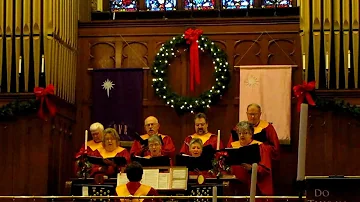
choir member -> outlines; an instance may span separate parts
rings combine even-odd
[[[271,150],[270,146],[264,144],[258,141],[253,139],[254,129],[253,124],[246,121],[241,121],[236,126],[236,131],[239,137],[239,140],[231,143],[230,148],[238,148],[249,145],[254,144],[258,144],[260,148],[261,161],[258,163],[257,176],[257,186],[261,195],[273,195],[272,175],[271,168]],[[239,166],[231,166],[232,171],[236,178],[242,182],[242,183],[247,184],[250,190],[251,174],[252,165],[248,164],[243,164]]]
[[[257,104],[252,104],[248,105],[247,110],[247,114],[248,122],[252,123],[254,126],[254,134],[253,139],[264,143],[265,144],[270,146],[271,150],[271,158],[274,160],[279,160],[280,156],[280,145],[279,140],[277,134],[273,125],[264,120],[260,120],[261,114],[261,107]],[[227,147],[230,147],[232,142],[234,141],[232,137],[229,140]]]
[[[129,195],[136,196],[158,196],[158,194],[156,190],[150,186],[142,184],[140,182],[142,178],[143,173],[143,169],[141,165],[137,162],[133,162],[129,164],[128,164],[125,170],[127,177],[129,181],[127,184],[120,185],[116,187],[116,194],[119,196],[131,196]],[[144,199],[136,200],[137,199],[131,201],[144,201],[142,202],[155,201],[159,202],[162,200],[160,199],[148,199],[142,200]],[[122,199],[119,201],[124,202],[128,200]]]
[[[132,161],[136,161],[140,163],[143,167],[147,167],[166,166],[172,166],[172,160],[170,157],[162,155],[162,149],[161,151],[162,145],[162,141],[159,135],[153,135],[148,139],[149,155],[142,157],[134,156],[132,157]]]
[[[147,134],[140,136],[142,140],[148,140],[150,136],[156,135],[160,137],[161,137],[162,143],[161,150],[161,154],[165,156],[172,157],[175,155],[175,147],[173,142],[170,136],[161,134],[159,134],[159,131],[160,125],[157,118],[153,116],[150,116],[145,119],[145,126],[144,126],[147,133]],[[147,145],[142,145],[139,140],[135,140],[130,151],[131,156],[132,155],[141,156],[147,156],[151,154]]]
[[[208,132],[208,121],[206,115],[203,113],[200,113],[196,114],[194,119],[195,127],[195,133],[186,137],[181,149],[180,152],[185,154],[190,155],[189,150],[189,144],[192,138],[198,138],[202,140],[203,144],[203,146],[211,145],[214,149],[217,149],[217,135]],[[223,148],[223,145],[221,141],[219,150]]]
[[[145,158],[157,157],[162,156],[161,148],[162,146],[162,142],[159,136],[153,136],[149,137],[148,141],[148,145],[150,154],[144,157],[147,157]]]
[[[195,138],[191,139],[191,140],[189,144],[189,150],[190,156],[195,157],[200,157],[202,153],[203,147],[203,143],[201,139],[199,138]]]
[[[116,174],[117,170],[115,169],[120,168],[112,161],[108,160],[108,158],[119,157],[124,157],[128,163],[129,161],[130,163],[130,157],[129,153],[125,148],[121,147],[120,146],[120,138],[116,130],[112,128],[108,128],[104,130],[103,141],[102,139],[103,145],[103,147],[97,150],[93,153],[93,156],[100,157],[104,159],[105,164],[107,164],[107,166],[95,165],[93,165],[91,176],[98,173],[102,173],[109,176]]]
[[[90,132],[92,137],[92,140],[88,141],[87,144],[87,153],[90,154],[98,149],[102,148],[103,147],[102,143],[102,139],[103,135],[104,127],[101,123],[96,122],[96,123],[91,124],[90,128]],[[79,158],[85,151],[85,144],[83,144],[80,150],[76,155],[76,158]]]

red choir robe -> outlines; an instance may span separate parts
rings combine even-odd
[[[130,196],[128,195],[137,196],[158,196],[158,192],[153,188],[150,186],[142,184],[139,182],[129,182],[126,184],[120,185],[116,187],[116,192],[117,196]],[[160,199],[133,199],[132,202],[148,202],[152,201],[159,202],[162,200]],[[123,202],[131,201],[128,199],[121,199],[118,201]]]
[[[93,156],[97,157],[101,157],[105,159],[107,158],[120,157],[124,157],[127,161],[129,164],[130,160],[130,155],[128,151],[125,148],[121,147],[117,147],[114,151],[110,152],[106,151],[105,148],[103,148],[96,150],[93,154]],[[92,165],[92,170],[90,175],[91,177],[95,175],[100,173],[104,174],[108,176],[114,175],[116,172],[115,167],[111,166],[107,166],[104,172],[101,171],[102,166],[100,165]]]
[[[267,121],[261,120],[260,119],[260,123],[254,128],[254,132],[253,139],[264,143],[265,144],[270,146],[271,152],[271,159],[275,160],[279,160],[280,158],[280,143],[276,132],[274,127],[269,123]],[[229,143],[228,141],[227,147],[231,147],[231,143],[233,142],[232,136],[230,136]]]
[[[87,153],[88,155],[92,155],[92,153],[99,149],[103,147],[101,142],[97,143],[93,141],[95,140],[91,140],[87,142]],[[80,151],[74,156],[77,158],[78,158],[83,154],[85,153],[85,144],[83,144],[81,148],[80,147]]]
[[[257,176],[257,185],[259,192],[260,190],[261,195],[266,195],[270,196],[273,195],[272,173],[271,168],[271,149],[269,146],[255,140],[254,140],[249,144],[259,144],[260,148],[261,161],[258,163]],[[235,165],[237,166],[231,166],[232,172],[236,177],[238,180],[248,185],[249,190],[250,192],[251,178],[251,171],[246,170],[245,168],[240,165]],[[240,146],[240,142],[238,141],[234,141],[236,142],[232,142],[230,148],[239,148]]]
[[[199,135],[195,133],[196,134],[191,135],[186,137],[184,142],[180,151],[180,153],[184,153],[185,154],[190,155],[189,150],[189,145],[192,138],[199,138],[203,141],[203,146],[211,145],[216,151],[217,143],[217,135],[209,133],[207,133],[203,135]],[[220,149],[222,149],[224,148],[222,143],[220,140]]]
[[[92,140],[91,140],[87,142],[87,148],[86,155],[93,156],[97,151],[97,149],[99,149],[103,147],[102,144],[102,142],[97,143]],[[85,154],[85,144],[83,144],[79,151],[75,154],[75,158],[78,159],[84,154]],[[77,162],[75,162],[74,167],[74,171],[76,176],[77,174],[80,169],[78,166]]]
[[[175,153],[175,146],[170,136],[166,135],[159,134],[161,137],[163,142],[162,149],[161,151],[162,155],[167,156],[171,158],[174,157]],[[142,150],[141,144],[139,141],[135,140],[133,143],[133,144],[130,151],[130,155],[134,155],[141,156]],[[143,140],[145,140],[149,138],[150,136],[147,134],[140,136]],[[146,156],[150,155],[150,151],[148,150],[144,152],[143,156]]]

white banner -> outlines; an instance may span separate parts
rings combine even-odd
[[[260,65],[256,66],[240,66],[240,80],[239,113],[239,121],[247,120],[247,116],[246,113],[248,104],[255,103],[260,105],[262,109],[262,114],[261,119],[272,123],[277,133],[279,139],[281,143],[290,143],[291,115],[291,109],[292,69],[292,65]]]

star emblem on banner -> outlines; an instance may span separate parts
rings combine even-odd
[[[111,89],[113,89],[115,84],[113,83],[114,82],[108,79],[107,79],[103,82],[102,86],[104,90],[106,90],[108,98],[109,98],[109,94]]]
[[[250,87],[254,87],[254,86],[258,85],[259,81],[260,80],[256,77],[252,75],[251,75],[245,80],[245,84]]]

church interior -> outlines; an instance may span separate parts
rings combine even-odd
[[[259,160],[249,164],[249,169],[238,159],[232,161],[231,169],[210,177],[194,170],[190,176],[190,166],[186,166],[186,188],[179,190],[175,188],[150,188],[166,201],[256,201],[274,201],[359,201],[360,163],[356,158],[360,153],[360,131],[359,0],[118,0],[0,0],[0,160],[0,201],[108,201],[111,197],[100,199],[95,196],[119,196],[119,177],[131,168],[117,165],[112,178],[106,174],[93,174],[86,168],[91,146],[87,142],[96,138],[91,127],[98,122],[102,124],[101,145],[113,146],[103,142],[112,134],[119,148],[129,156],[123,158],[129,163],[135,154],[145,159],[145,155],[133,153],[134,146],[143,151],[145,139],[149,155],[153,154],[150,147],[155,146],[151,141],[160,141],[162,155],[169,140],[173,146],[168,167],[158,166],[157,175],[163,171],[172,173],[170,184],[175,187],[175,173],[180,161],[174,159],[179,153],[193,155],[191,138],[200,141],[201,151],[205,152],[206,142],[214,136],[213,152],[230,155],[228,147],[243,148],[241,127],[249,127],[254,139],[260,119],[266,119],[266,125],[275,128],[275,144],[255,139]],[[262,174],[259,167],[266,168],[272,179],[270,195],[260,185]],[[241,183],[234,172],[239,164],[242,169],[247,169],[248,187]],[[262,164],[266,152],[274,154],[274,147],[278,156],[269,158],[270,169]],[[110,195],[90,193],[92,188],[103,191],[111,189]],[[192,192],[201,186],[204,198],[185,198],[200,195]],[[160,197],[155,199],[143,198],[137,201],[160,201]],[[232,144],[235,136],[241,144],[236,147]],[[143,177],[150,174],[143,163]],[[252,177],[257,175],[258,184],[253,186]],[[199,131],[211,135],[204,140]],[[108,166],[99,150],[98,158]],[[250,119],[257,116],[259,122],[252,124]],[[248,112],[253,105],[259,112]],[[147,123],[149,117],[154,118],[155,122]],[[127,201],[112,197],[112,201]],[[130,191],[123,196],[135,195]],[[281,69],[286,77],[280,77]],[[206,120],[202,124],[196,120]]]

